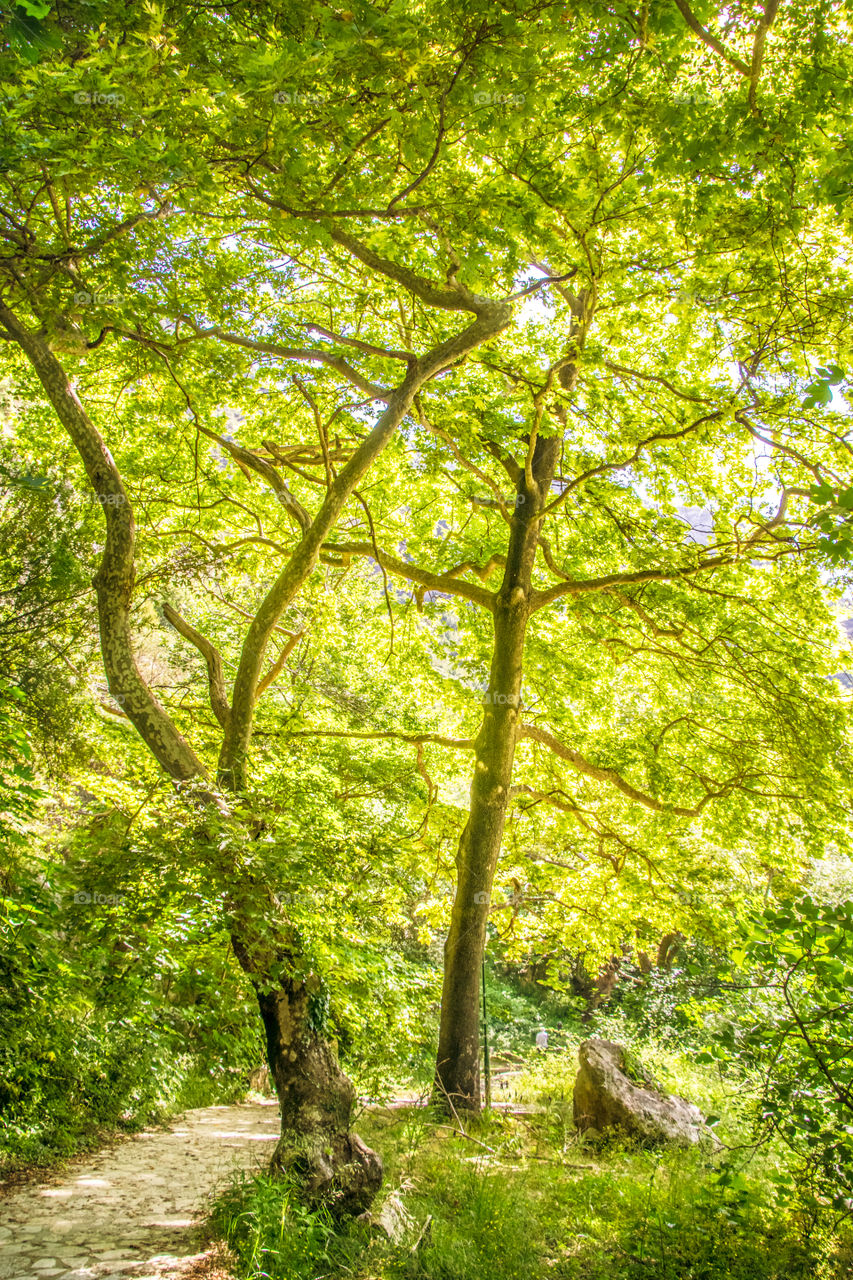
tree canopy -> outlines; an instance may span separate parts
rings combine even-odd
[[[490,926],[502,958],[546,954],[554,987],[566,986],[571,956],[653,951],[674,930],[730,944],[742,904],[848,839],[850,750],[835,606],[847,580],[853,491],[846,370],[850,368],[850,6],[689,6],[685,3],[517,5],[181,3],[135,6],[27,2],[11,6],[0,56],[0,330],[4,359],[3,509],[16,526],[0,555],[0,638],[11,688],[28,692],[30,731],[68,744],[128,812],[140,796],[146,837],[114,836],[115,875],[163,878],[162,915],[178,933],[181,894],[195,902],[186,928],[206,946],[227,945],[257,1001],[283,1115],[277,1162],[344,1209],[364,1209],[380,1184],[380,1160],[350,1129],[354,1091],[331,1044],[333,1024],[367,1040],[350,1005],[361,965],[379,973],[396,929],[424,939],[447,932],[434,1093],[452,1108],[480,1109],[479,977]],[[32,777],[16,773],[12,827],[30,814]],[[395,978],[420,1009],[417,975],[398,959]],[[26,755],[20,727],[9,728],[10,759]]]

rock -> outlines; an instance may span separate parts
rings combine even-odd
[[[264,1096],[271,1096],[273,1092],[270,1077],[269,1067],[265,1064],[251,1071],[249,1078],[249,1089]]]
[[[691,1146],[708,1139],[717,1146],[717,1141],[705,1125],[704,1118],[698,1107],[682,1098],[667,1094],[657,1088],[639,1086],[626,1074],[626,1053],[621,1045],[599,1038],[591,1038],[581,1044],[579,1050],[580,1068],[575,1082],[573,1104],[575,1124],[580,1131],[596,1130],[602,1131],[615,1126],[647,1142]]]
[[[392,1191],[383,1204],[378,1214],[367,1211],[358,1216],[358,1221],[363,1222],[377,1232],[382,1234],[394,1244],[400,1244],[413,1229],[414,1221],[396,1191]]]

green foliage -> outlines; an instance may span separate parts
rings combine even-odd
[[[144,839],[155,865],[147,859],[141,875],[136,865],[142,833],[132,840],[130,816],[112,804],[90,814],[58,851],[38,827],[4,870],[0,903],[0,1163],[39,1163],[95,1142],[100,1128],[133,1128],[183,1106],[229,1099],[244,1093],[249,1072],[261,1059],[261,1045],[247,996],[222,933],[187,882],[174,875],[175,849],[153,837],[153,816]],[[163,875],[155,868],[158,853]]]
[[[756,1116],[760,1129],[781,1135],[796,1154],[795,1183],[806,1199],[828,1198],[836,1209],[848,1211],[853,1203],[853,1005],[850,982],[853,971],[853,903],[817,901],[809,895],[775,904],[751,916],[733,960],[737,966],[730,975],[742,990],[739,1008],[718,1005],[713,1038],[701,1058],[740,1065],[763,1075],[764,1085]],[[707,1017],[714,1004],[703,1004],[693,1014]]]
[[[350,1265],[363,1250],[366,1230],[356,1224],[343,1227],[326,1209],[310,1210],[301,1202],[299,1186],[285,1178],[272,1179],[264,1174],[237,1178],[230,1191],[218,1200],[211,1218],[211,1226],[227,1243],[240,1260],[240,1273],[246,1280],[267,1277],[271,1280],[311,1280],[319,1274],[352,1275]]]
[[[0,678],[0,786],[4,797],[3,808],[0,812],[0,842],[11,851],[26,844],[27,838],[33,829],[40,802],[46,799],[46,792],[37,784],[30,738],[21,720],[23,693],[8,680]]]
[[[637,1280],[650,1274],[676,1280],[843,1280],[848,1237],[833,1232],[831,1217],[802,1217],[777,1194],[781,1152],[767,1149],[751,1160],[738,1151],[712,1160],[707,1152],[643,1151],[615,1137],[604,1144],[585,1142],[555,1121],[553,1098],[558,1074],[571,1097],[575,1056],[549,1054],[530,1062],[528,1087],[537,1109],[519,1117],[497,1113],[467,1122],[468,1141],[452,1133],[453,1125],[438,1125],[424,1109],[366,1113],[359,1124],[363,1135],[384,1153],[389,1187],[398,1191],[413,1224],[396,1247],[356,1223],[341,1227],[324,1214],[304,1211],[293,1188],[262,1178],[241,1181],[217,1205],[212,1222],[236,1255],[239,1280],[266,1274],[276,1280],[313,1280],[318,1275],[377,1280],[518,1280],[553,1274],[566,1280]],[[690,1083],[724,1111],[732,1102],[717,1073],[693,1066]],[[687,1083],[684,1070],[665,1050],[652,1053],[656,1074]],[[748,1118],[740,1117],[730,1134],[735,1147],[749,1134]]]

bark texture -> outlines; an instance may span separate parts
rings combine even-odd
[[[457,854],[457,887],[445,950],[441,1016],[434,1091],[434,1101],[456,1109],[480,1109],[479,1043],[479,984],[492,886],[502,840],[521,714],[520,697],[525,639],[531,608],[532,579],[542,514],[555,472],[560,444],[558,438],[537,438],[529,466],[519,473],[504,575],[492,608],[494,639],[489,685],[485,695],[483,719],[475,743],[475,764],[470,796],[470,811]]]
[[[351,1128],[355,1095],[353,1086],[340,1067],[318,1021],[315,998],[321,986],[318,976],[294,976],[305,965],[301,950],[293,939],[288,950],[278,950],[274,961],[259,965],[244,937],[236,935],[232,938],[236,957],[253,982],[264,1027],[268,1061],[281,1108],[281,1136],[272,1159],[272,1168],[296,1175],[311,1202],[323,1201],[339,1214],[359,1214],[368,1208],[382,1184],[382,1165],[379,1157]]]

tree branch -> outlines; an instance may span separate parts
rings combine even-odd
[[[766,0],[764,7],[764,14],[758,25],[754,39],[750,70],[749,75],[750,79],[748,97],[749,105],[754,114],[757,110],[756,97],[763,61],[767,33],[772,25],[778,10],[779,0]]]
[[[749,76],[750,72],[745,63],[728,51],[718,39],[699,22],[685,0],[674,0],[677,6],[690,29],[709,47],[717,53],[731,66],[745,76]]]
[[[669,581],[690,576],[706,569],[715,568],[733,562],[731,557],[718,555],[691,566],[687,565],[681,568],[644,570],[634,572],[608,575],[599,579],[568,580],[546,590],[536,590],[531,593],[531,612],[536,611],[564,597],[609,590],[616,586],[628,586],[653,581]]]
[[[156,759],[170,776],[179,782],[206,777],[208,772],[143,679],[135,659],[130,626],[130,612],[135,571],[135,525],[131,506],[115,463],[101,435],[87,415],[66,374],[42,336],[27,329],[5,303],[0,300],[0,321],[24,352],[81,459],[96,498],[102,506],[106,525],[106,542],[95,578],[102,652],[110,693],[120,700],[126,714]]]
[[[249,338],[225,331],[217,327],[200,329],[187,317],[183,317],[192,328],[198,338],[214,337],[223,342],[263,354],[273,355],[281,359],[323,363],[337,371],[359,390],[373,400],[388,401],[389,391],[363,377],[340,355],[318,348],[300,349],[262,340]]]
[[[339,737],[364,740],[397,740],[413,744],[433,744],[455,749],[473,750],[476,742],[473,738],[459,739],[433,733],[418,733],[412,734],[388,730],[378,731],[363,731],[321,730],[300,730],[288,735],[292,737]]]
[[[211,706],[218,721],[223,728],[227,728],[230,712],[226,691],[221,656],[213,644],[201,633],[194,628],[168,603],[164,602],[162,606],[164,617],[182,636],[200,651],[206,662]]]
[[[399,283],[421,300],[432,306],[451,311],[467,310],[479,315],[495,304],[488,299],[473,293],[465,286],[458,283],[438,285],[408,268],[378,254],[358,239],[339,228],[332,226],[331,233],[333,240],[345,248],[360,261],[373,270]]]
[[[365,353],[388,359],[392,359],[409,363],[415,362],[417,356],[412,352],[395,349],[387,349],[367,343],[353,337],[338,334],[313,323],[308,323],[305,327],[310,332],[316,333],[335,341],[351,346]]]
[[[264,677],[257,683],[256,698],[260,697],[279,675],[287,659],[305,632],[300,631],[291,634],[285,643],[278,657]]]
[[[544,745],[556,755],[570,764],[580,773],[613,786],[630,799],[656,812],[671,814],[682,817],[697,817],[711,800],[728,794],[732,784],[725,784],[718,792],[708,792],[693,809],[662,802],[634,787],[615,770],[595,765],[575,750],[562,742],[546,730],[529,724],[521,724],[519,731],[519,739],[529,739]]]
[[[457,577],[437,574],[401,560],[380,549],[374,547],[369,543],[354,542],[341,544],[325,543],[323,549],[334,554],[367,556],[374,559],[384,568],[398,576],[418,584],[426,589],[467,599],[491,611],[497,594]]]

